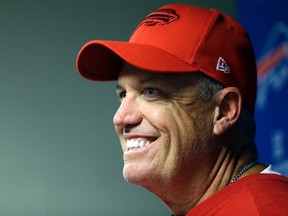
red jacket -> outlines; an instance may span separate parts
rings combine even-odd
[[[269,216],[273,215],[282,216],[288,216],[288,178],[283,176],[272,174],[255,174],[243,178],[226,187],[209,198],[194,208],[185,215],[188,216],[199,216],[203,215],[208,216],[224,216],[229,215],[238,216]]]

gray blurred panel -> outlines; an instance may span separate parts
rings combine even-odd
[[[115,83],[98,83],[82,79],[77,73],[75,66],[75,60],[80,47],[89,40],[96,39],[126,40],[143,17],[163,5],[174,1],[154,0],[107,0],[103,1],[63,0],[38,1],[34,0],[0,0],[0,113],[0,216],[106,216],[114,215],[137,216],[170,215],[169,211],[159,199],[142,188],[126,183],[122,176],[122,153],[112,123],[112,119],[118,105],[115,93]],[[199,1],[176,1],[180,3],[188,3],[208,7],[216,7],[233,16],[235,9],[233,0],[204,2]]]

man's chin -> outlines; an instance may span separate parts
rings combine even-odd
[[[142,180],[143,182],[142,178],[143,180],[143,173],[142,176],[138,174],[140,173],[140,172],[134,168],[129,164],[130,165],[124,165],[123,172],[123,176],[126,181],[133,184],[139,184]]]
[[[136,167],[131,164],[127,165],[124,165],[123,172],[123,176],[126,181],[132,184],[138,185],[143,187],[147,187],[152,182],[154,182],[155,174],[150,174],[152,173],[147,170],[145,170],[137,169],[137,165]]]

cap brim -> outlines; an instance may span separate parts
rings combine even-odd
[[[127,62],[135,67],[152,72],[166,72],[166,73],[195,71],[197,69],[169,53],[161,49],[151,45],[135,43],[112,41],[95,40],[89,42],[83,46],[78,55],[77,60],[77,68],[80,74],[87,79],[99,81],[106,81],[117,80],[123,61]]]

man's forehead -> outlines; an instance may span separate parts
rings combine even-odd
[[[176,85],[178,84],[191,83],[191,81],[195,80],[195,72],[187,73],[167,73],[163,72],[147,71],[133,66],[128,64],[129,63],[124,63],[121,71],[119,74],[118,79],[118,83],[125,81],[131,80],[133,82],[139,82],[140,84],[154,82],[165,83],[169,84],[170,83]]]
[[[140,84],[148,83],[153,82],[169,82],[169,76],[166,75],[168,74],[148,71],[143,70],[139,68],[136,68],[130,65],[126,64],[125,64],[119,74],[118,79],[118,83],[126,82],[127,81],[136,82]]]

